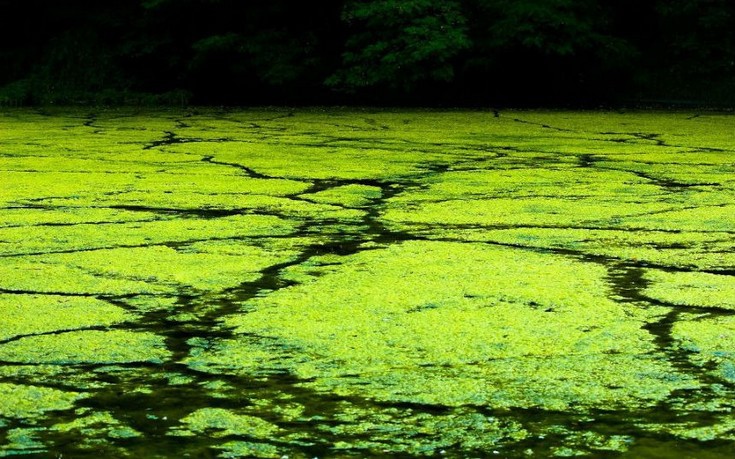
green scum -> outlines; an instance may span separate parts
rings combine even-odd
[[[0,114],[0,456],[221,457],[571,457],[665,457],[684,453],[697,457],[731,457],[735,452],[734,266],[735,204],[735,117],[716,113],[502,111],[492,112],[318,109],[233,111],[209,109],[166,111],[55,109],[48,111],[16,110]]]

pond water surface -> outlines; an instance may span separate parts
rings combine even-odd
[[[488,457],[731,458],[735,449],[735,117],[716,113],[501,112],[326,110],[193,110],[141,112],[130,109],[94,112],[17,110],[0,113],[0,457]]]

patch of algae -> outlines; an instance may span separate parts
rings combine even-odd
[[[507,226],[522,225],[542,225],[565,226],[597,224],[604,224],[624,217],[641,213],[658,211],[670,208],[667,204],[659,202],[640,203],[632,201],[628,202],[602,201],[595,199],[572,200],[561,197],[555,198],[539,197],[523,199],[505,198],[481,200],[466,200],[462,199],[403,205],[391,205],[382,217],[386,220],[392,222],[415,224],[431,224],[440,226],[444,224],[467,225]]]
[[[6,435],[6,444],[0,444],[0,457],[6,457],[30,454],[38,454],[47,452],[43,443],[38,439],[39,435],[44,429],[36,427],[26,428],[20,428],[10,429]]]
[[[638,201],[651,196],[661,197],[661,189],[630,173],[615,171],[603,171],[566,166],[553,168],[533,167],[509,170],[491,170],[449,171],[433,178],[429,183],[429,187],[393,198],[391,202],[400,203],[406,201],[441,201],[458,199],[495,198],[511,197],[516,198],[531,198],[540,196],[553,197],[563,197],[573,200],[593,197],[604,200],[618,199],[624,201]]]
[[[172,431],[169,435],[182,436],[191,436],[199,434],[207,434],[214,437],[245,436],[252,438],[267,440],[280,431],[279,427],[269,422],[254,416],[238,414],[226,409],[218,408],[202,408],[184,417],[180,421],[184,426]]]
[[[167,293],[172,289],[135,280],[105,278],[93,275],[79,268],[60,264],[47,263],[34,257],[18,259],[14,258],[5,260],[0,265],[0,288],[20,292],[86,294],[113,295]]]
[[[681,154],[670,162],[666,163],[648,161],[649,157],[642,157],[637,161],[632,157],[618,158],[612,155],[601,156],[595,165],[597,167],[622,171],[629,171],[635,174],[644,174],[648,179],[664,183],[678,184],[678,191],[684,191],[684,187],[688,187],[698,191],[727,191],[732,192],[735,180],[732,175],[733,165],[729,162],[729,158],[732,153],[721,154],[717,155],[719,160],[712,164],[688,163],[684,164],[680,163]],[[696,159],[701,159],[702,152],[686,155]],[[650,156],[660,158],[654,154]],[[674,185],[671,189],[677,189]]]
[[[385,179],[400,176],[419,174],[424,171],[426,163],[442,159],[440,155],[417,150],[405,149],[394,151],[374,147],[358,148],[353,146],[297,145],[286,147],[287,141],[283,139],[273,143],[252,143],[244,147],[236,143],[203,143],[169,146],[167,150],[176,153],[187,152],[204,156],[212,155],[216,161],[238,164],[249,167],[262,174],[289,179]],[[312,133],[305,133],[300,136],[308,142],[313,141]]]
[[[176,125],[173,117],[161,112],[150,111],[147,116],[131,117],[131,113],[122,118],[118,113],[108,112],[104,113],[97,119],[93,120],[93,126],[83,126],[84,122],[89,120],[89,113],[68,108],[47,112],[48,116],[43,116],[39,114],[20,111],[12,113],[12,129],[8,133],[8,138],[18,144],[27,146],[29,150],[37,149],[42,152],[52,146],[64,151],[100,154],[99,144],[134,142],[143,142],[159,138],[164,131],[173,129]],[[136,129],[126,129],[127,125],[114,130],[108,130],[109,124],[124,123],[128,120],[137,124]],[[27,141],[33,139],[32,143]]]
[[[606,435],[595,432],[587,431],[569,431],[566,427],[561,426],[549,430],[553,433],[564,435],[564,446],[551,447],[551,450],[554,457],[590,456],[590,453],[595,454],[615,452],[625,452],[634,441],[633,437],[626,435]]]
[[[37,386],[13,384],[0,382],[0,417],[32,419],[47,411],[60,410],[71,409],[76,401],[87,396],[78,392],[67,391]]]
[[[107,387],[111,384],[109,380],[102,380],[98,374],[73,365],[60,365],[55,363],[41,364],[31,364],[20,363],[16,364],[4,364],[0,366],[0,376],[6,380],[21,381],[26,384],[43,386],[53,380],[55,388],[74,391],[91,391]]]
[[[621,221],[623,226],[633,229],[656,229],[682,231],[735,231],[735,205],[728,205],[704,206],[687,209],[674,209],[654,215],[629,216]]]
[[[713,373],[729,383],[735,382],[735,317],[720,317],[708,318],[686,313],[675,323],[672,329],[672,335],[677,341],[680,348],[689,353],[689,359],[701,366],[714,365],[715,369]]]
[[[356,210],[325,204],[292,199],[285,197],[262,195],[232,194],[215,194],[197,193],[193,194],[179,193],[149,193],[136,190],[117,194],[113,196],[95,195],[87,199],[50,198],[44,201],[48,204],[59,206],[112,206],[116,205],[160,208],[165,212],[183,212],[192,211],[215,212],[219,210],[229,210],[244,213],[259,213],[274,214],[291,217],[309,217],[317,219],[338,218],[353,220],[359,218],[364,214]]]
[[[727,269],[735,263],[735,252],[727,252],[731,243],[731,234],[726,232],[681,232],[659,231],[634,231],[611,228],[607,229],[576,228],[572,227],[487,229],[473,227],[439,228],[423,228],[419,226],[413,230],[424,234],[429,239],[449,239],[471,242],[489,242],[521,247],[568,250],[583,254],[601,256],[636,262],[648,262],[657,265],[675,267],[689,267],[697,269]]]
[[[358,184],[347,185],[330,188],[319,192],[301,196],[305,199],[319,203],[342,205],[348,207],[361,207],[367,205],[373,200],[380,198],[382,194],[382,190],[378,187]]]
[[[731,276],[697,272],[667,272],[655,270],[646,270],[645,279],[650,282],[644,291],[645,295],[654,299],[678,305],[731,309],[735,309],[735,277]]]
[[[269,459],[276,459],[284,457],[285,455],[280,453],[277,447],[269,444],[241,441],[229,441],[215,447],[218,449],[224,451],[218,456],[225,458],[236,458],[249,457]]]
[[[296,194],[305,190],[310,186],[310,182],[273,178],[254,178],[245,176],[242,171],[229,165],[215,164],[201,161],[195,162],[190,161],[186,163],[174,164],[177,168],[165,171],[165,180],[161,180],[161,174],[147,174],[136,178],[135,185],[135,191],[146,193],[153,197],[161,194],[186,195],[194,197],[200,195],[229,195],[233,198],[240,195],[284,196]],[[151,162],[151,155],[146,151],[140,159],[147,162]],[[165,154],[166,158],[176,158],[180,156]]]
[[[702,424],[697,422],[685,422],[666,424],[642,424],[638,426],[645,430],[658,433],[665,433],[679,438],[695,440],[702,442],[717,440],[735,440],[735,420],[732,415],[725,415],[717,417],[715,422]]]
[[[152,153],[145,153],[138,161],[116,160],[108,154],[85,160],[67,156],[30,158],[0,157],[0,166],[6,186],[0,189],[0,205],[39,204],[66,204],[70,207],[79,206],[102,205],[110,201],[110,196],[119,195],[128,198],[117,204],[140,204],[148,197],[161,199],[165,197],[189,196],[193,199],[211,196],[213,200],[218,198],[244,196],[282,196],[300,192],[308,187],[309,183],[278,179],[262,179],[245,177],[236,169],[204,162],[197,157],[186,162],[158,162]],[[134,156],[129,146],[119,154],[127,157]],[[12,161],[12,169],[2,166],[2,160]],[[44,183],[40,188],[37,183]]]
[[[597,140],[615,141],[616,147],[620,147],[619,141],[631,142],[636,148],[630,154],[637,156],[649,156],[641,154],[641,146],[649,145],[660,150],[673,150],[672,145],[685,151],[705,146],[711,148],[732,149],[732,138],[729,134],[732,124],[731,117],[715,113],[700,114],[694,119],[690,113],[654,112],[656,111],[615,113],[616,112],[593,113],[558,111],[510,111],[505,116],[517,118],[526,122],[535,123],[536,126],[529,126],[529,130],[556,132],[564,136],[582,135]],[[691,157],[695,161],[700,156],[714,153],[718,160],[723,161],[722,152],[697,151]],[[681,154],[674,155],[681,159]],[[608,151],[612,149],[607,145]]]
[[[119,330],[101,331],[74,331],[50,335],[30,336],[0,345],[0,361],[16,363],[51,364],[81,364],[85,363],[102,364],[140,362],[161,363],[169,357],[170,353],[166,348],[163,338],[152,333]]]
[[[107,326],[123,322],[134,317],[123,309],[100,300],[92,298],[68,297],[49,295],[0,295],[0,317],[3,317],[3,324],[0,328],[0,341],[18,336],[84,328],[99,326]]]
[[[0,254],[12,254],[17,255],[63,251],[86,250],[124,246],[140,246],[167,243],[171,244],[214,239],[234,239],[248,237],[285,235],[292,234],[299,225],[295,222],[268,215],[237,215],[213,219],[197,218],[189,218],[144,222],[127,222],[111,225],[89,226],[44,226],[0,228]]]
[[[659,313],[620,305],[603,297],[608,290],[605,268],[550,255],[470,244],[435,242],[409,242],[348,257],[337,271],[330,272],[306,284],[283,289],[248,303],[249,314],[230,316],[225,323],[244,335],[195,350],[186,362],[194,368],[207,371],[252,374],[288,371],[301,378],[313,380],[307,386],[344,395],[358,395],[378,400],[458,406],[466,404],[568,410],[652,405],[676,389],[697,386],[685,375],[679,374],[656,350],[651,336],[641,327]]]
[[[731,210],[727,204],[732,202],[731,196],[700,190],[690,190],[673,193],[664,185],[638,176],[631,172],[594,168],[536,166],[510,170],[449,171],[433,178],[426,188],[396,196],[390,199],[384,218],[392,223],[476,225],[492,226],[505,225],[526,225],[563,226],[602,225],[621,228],[639,228],[667,230],[687,230],[728,231],[735,228]]]
[[[86,446],[94,446],[94,442],[90,442],[91,439],[100,437],[104,438],[123,439],[141,437],[141,433],[119,421],[111,413],[104,411],[98,411],[86,413],[85,410],[78,410],[79,417],[70,422],[55,424],[52,428],[52,430],[65,433],[75,432],[85,438],[85,443],[92,443]]]
[[[0,209],[0,227],[17,226],[31,227],[37,225],[72,225],[87,224],[91,225],[124,222],[135,222],[156,220],[166,218],[153,212],[135,212],[116,209],[92,208],[15,208],[13,209]]]
[[[485,415],[462,408],[455,409],[446,414],[436,415],[425,413],[415,413],[410,409],[399,409],[395,408],[379,409],[373,408],[369,410],[352,406],[346,406],[334,417],[337,422],[332,425],[325,423],[319,426],[320,430],[325,431],[345,440],[338,441],[333,445],[336,451],[362,450],[385,454],[434,455],[457,451],[489,451],[501,444],[516,443],[529,437],[529,433],[517,422]]]
[[[178,250],[163,246],[90,251],[71,254],[57,254],[45,256],[44,262],[54,265],[61,265],[81,269],[102,279],[123,279],[133,281],[141,281],[153,286],[148,290],[169,286],[172,293],[186,287],[203,291],[217,291],[256,280],[261,276],[260,271],[266,267],[292,259],[299,252],[293,251],[271,251],[239,241],[234,241],[227,245],[231,253],[216,253],[222,246],[218,243],[202,242],[190,247],[182,247]]]
[[[384,218],[391,222],[434,224],[517,225],[578,225],[596,222],[613,222],[622,217],[644,213],[683,207],[684,203],[668,202],[660,189],[629,173],[615,171],[583,170],[568,167],[555,170],[534,167],[512,170],[446,172],[435,179],[424,190],[398,195],[390,200]]]

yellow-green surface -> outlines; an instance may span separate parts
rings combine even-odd
[[[132,110],[11,111],[0,114],[0,456],[75,457],[412,457],[674,457],[731,458],[735,452],[735,117],[718,113],[470,112],[335,110],[177,111],[139,112]]]

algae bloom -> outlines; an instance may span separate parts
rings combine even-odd
[[[95,112],[68,109],[48,112],[10,110],[0,116],[0,456],[65,457],[611,457],[735,457],[735,149],[733,116],[711,113],[502,112],[325,110],[169,111],[102,110]]]

